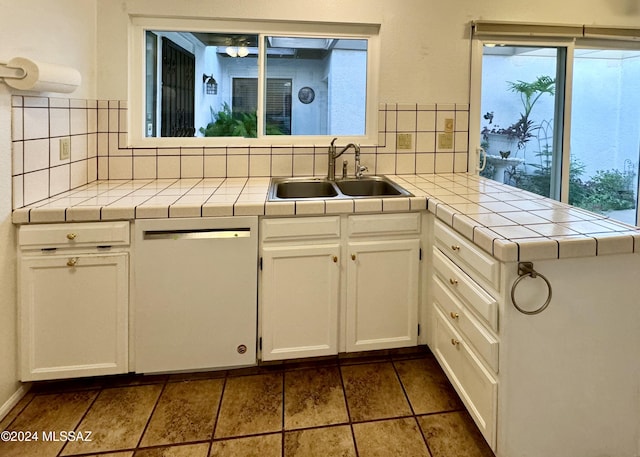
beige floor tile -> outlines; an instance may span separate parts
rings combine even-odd
[[[220,438],[281,431],[282,427],[283,399],[283,373],[228,378],[226,383],[214,436]]]
[[[418,418],[433,457],[494,457],[493,453],[480,433],[472,419],[466,411],[431,415]]]
[[[22,442],[13,441],[9,442],[0,441],[0,457],[43,457],[56,456],[65,443],[61,441],[45,441],[42,434],[56,432],[74,430],[97,395],[99,391],[80,391],[64,393],[41,395],[36,396],[7,429],[11,431],[33,432],[37,434],[38,441]]]
[[[394,363],[402,383],[406,391],[415,414],[424,414],[462,409],[463,405],[458,396],[433,356],[419,359],[399,361]]]
[[[286,430],[344,423],[348,423],[348,417],[339,369],[338,367],[328,367],[319,369],[290,371],[285,373],[285,400],[284,425]]]
[[[369,420],[404,416],[412,414],[410,408],[391,362],[381,363],[345,366],[341,367],[351,420],[355,422]]]
[[[210,457],[281,457],[282,453],[282,433],[273,434],[242,438],[230,439],[213,442],[211,449]]]
[[[77,431],[92,431],[92,442],[69,442],[60,455],[67,455],[107,451],[114,451],[133,448],[137,445],[140,438],[162,389],[162,384],[106,389],[102,391],[89,411],[78,427]]]
[[[136,451],[134,457],[206,457],[209,449],[209,443],[200,443],[202,444],[183,445],[140,450]]]
[[[405,418],[354,424],[353,428],[359,457],[387,457],[391,456],[414,457],[430,457],[429,453],[415,418]],[[447,457],[459,457],[455,454],[451,454]]]
[[[356,457],[356,453],[350,426],[344,425],[294,431],[285,433],[284,448],[284,457]]]
[[[160,398],[145,432],[140,445],[141,447],[207,440],[211,439],[224,382],[223,378],[197,381],[171,383],[167,384]]]

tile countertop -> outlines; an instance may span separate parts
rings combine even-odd
[[[23,208],[14,210],[12,218],[14,224],[167,218],[208,217],[242,215],[310,215],[429,210],[445,223],[453,227],[485,251],[502,261],[535,260],[640,252],[640,229],[602,216],[477,176],[464,173],[387,176],[413,193],[416,197],[270,202],[266,201],[270,178],[213,178],[97,181]]]

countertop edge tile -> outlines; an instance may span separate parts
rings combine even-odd
[[[501,261],[580,257],[632,253],[640,253],[640,228],[594,213],[537,195],[534,204],[523,198],[529,195],[516,188],[467,173],[442,173],[438,174],[410,174],[402,175],[386,174],[389,178],[408,189],[415,196],[400,198],[377,198],[272,202],[267,201],[268,178],[220,178],[215,188],[222,192],[220,200],[198,205],[197,198],[185,197],[183,204],[177,204],[158,198],[157,203],[134,205],[136,189],[147,200],[169,192],[169,188],[175,189],[176,195],[182,195],[203,180],[197,179],[98,180],[32,206],[17,208],[12,211],[12,221],[15,225],[52,222],[151,219],[185,217],[214,217],[240,215],[263,216],[280,216],[428,211],[449,226],[454,228],[480,248]],[[493,209],[487,208],[489,214],[498,214],[507,208],[520,223],[514,225],[509,233],[498,226],[491,225],[491,218],[483,225],[465,212],[469,205],[485,199],[479,196],[502,196],[496,201]],[[79,202],[94,198],[115,187],[127,189],[131,204],[82,206]],[[532,231],[535,225],[527,221],[541,221],[538,217],[527,218],[527,213],[544,218],[558,227],[583,227],[582,234],[549,236],[552,231],[547,230],[546,235]],[[461,202],[457,208],[444,201]],[[506,207],[506,200],[520,202]]]

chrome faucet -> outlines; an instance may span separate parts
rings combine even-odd
[[[356,178],[361,178],[367,169],[367,167],[360,165],[360,148],[358,144],[350,143],[343,148],[340,152],[336,152],[336,148],[335,143],[338,138],[334,138],[331,143],[328,149],[328,170],[327,179],[335,182],[335,167],[336,159],[349,149],[353,147],[355,154],[355,172]]]

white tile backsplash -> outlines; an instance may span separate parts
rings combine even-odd
[[[13,169],[14,187],[25,191],[14,199],[14,208],[20,207],[99,179],[152,179],[169,178],[252,177],[323,175],[327,173],[326,146],[269,146],[247,147],[147,148],[132,149],[127,147],[127,103],[119,100],[89,100],[20,96],[13,96],[12,101]],[[401,174],[462,172],[467,171],[468,105],[449,104],[381,103],[379,110],[379,145],[363,146],[361,160],[371,174]],[[455,127],[453,149],[437,149],[436,131],[442,131],[445,118],[453,118]],[[60,161],[59,156],[59,140],[62,136],[71,138],[71,158]],[[397,150],[397,132],[411,134],[411,149]],[[46,172],[46,184],[36,182],[33,172]],[[349,173],[353,173],[353,157],[347,156]],[[49,168],[64,166],[67,171],[63,173],[61,168],[49,174]]]

